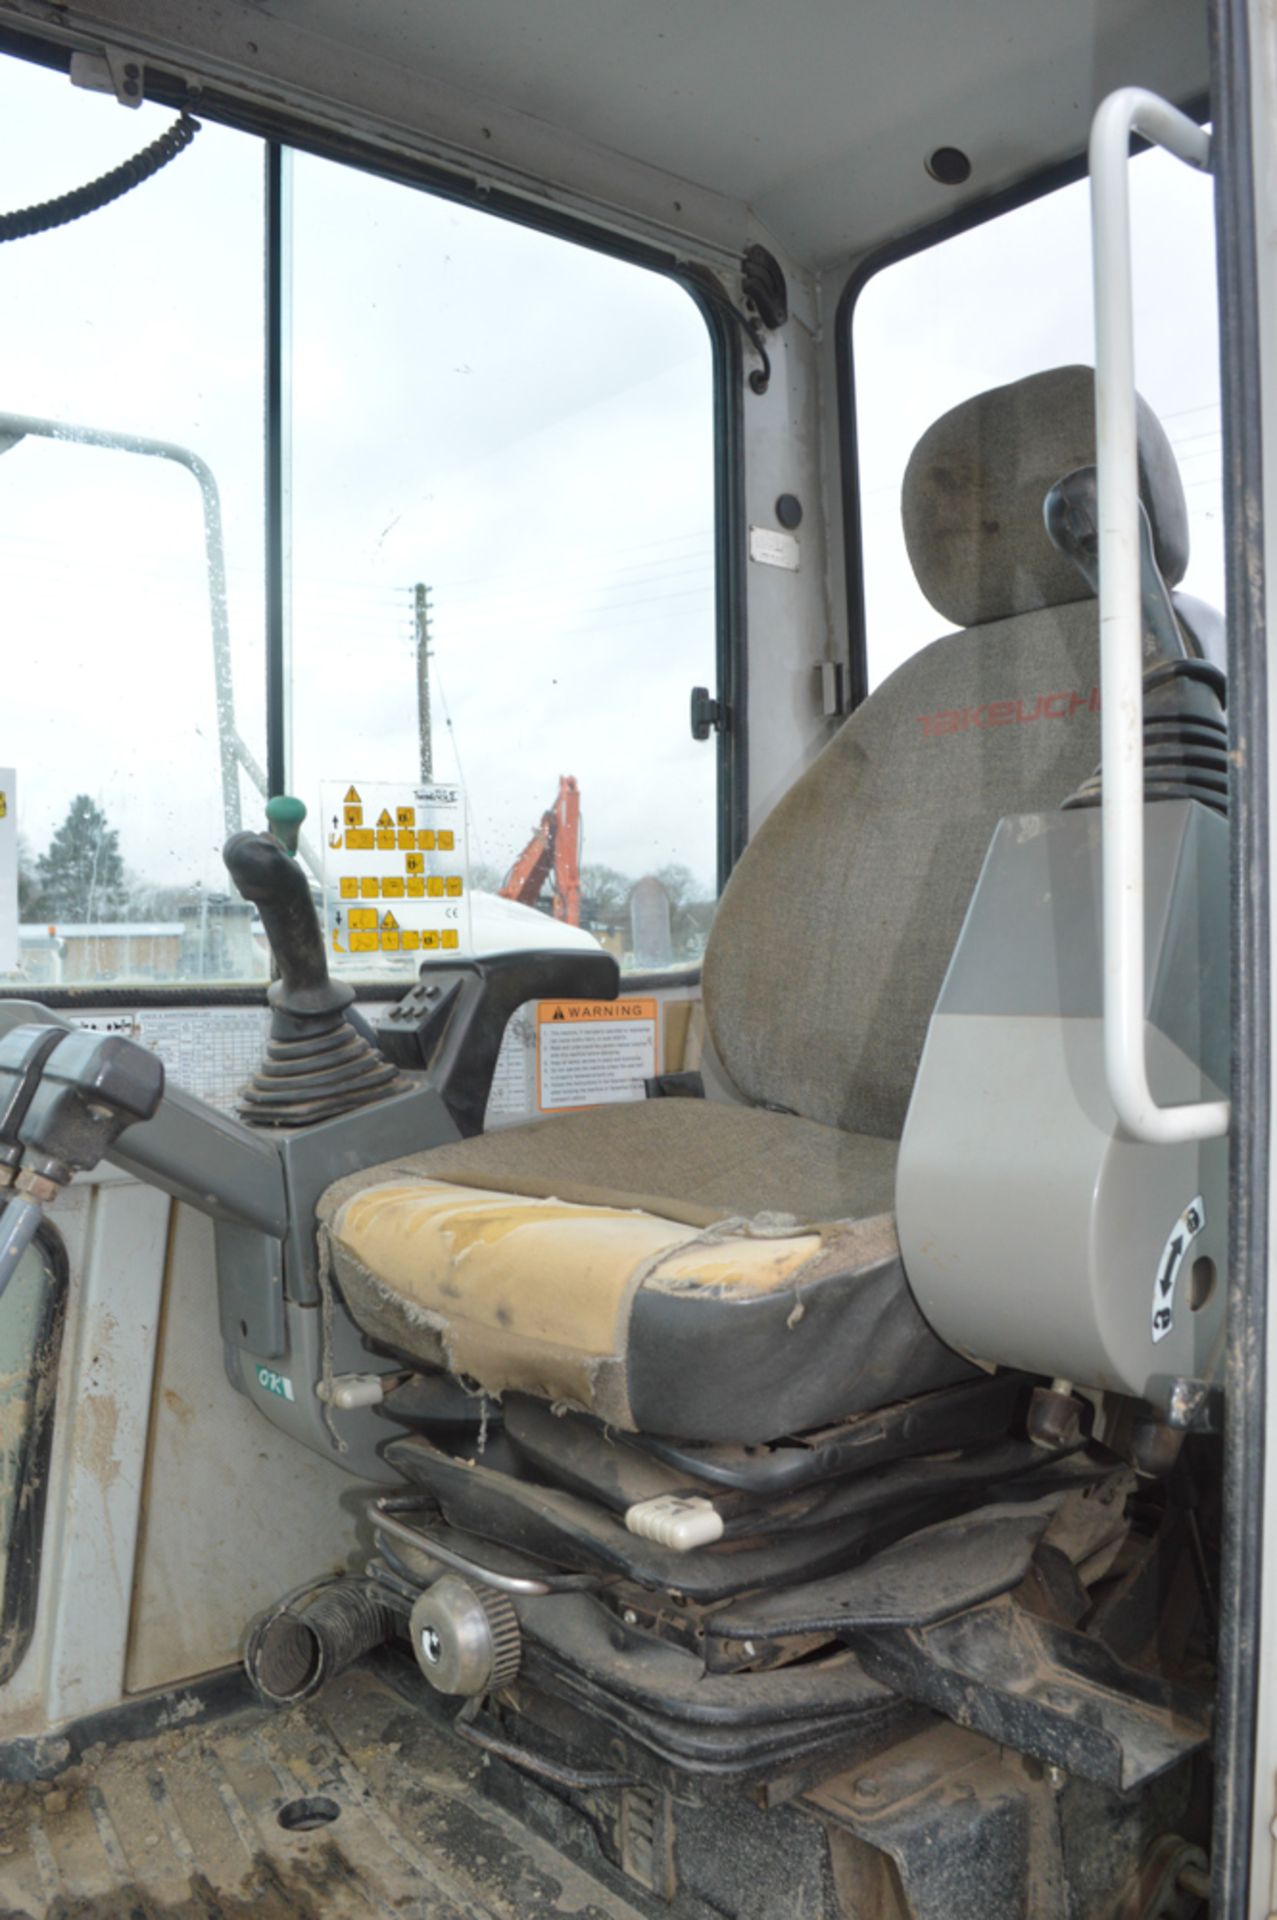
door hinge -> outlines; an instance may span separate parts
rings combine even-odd
[[[71,56],[69,74],[72,85],[89,90],[113,93],[120,104],[132,108],[141,107],[144,99],[144,61],[138,53],[112,46],[105,46],[101,54],[84,51],[74,51]]]
[[[846,676],[843,662],[826,660],[818,663],[817,671],[820,681],[821,710],[825,717],[842,717],[847,711],[846,688]]]

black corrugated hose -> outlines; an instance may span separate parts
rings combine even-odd
[[[94,181],[58,197],[35,206],[0,215],[0,242],[35,236],[99,210],[156,174],[191,143],[202,124],[185,111],[172,126],[137,154]]]

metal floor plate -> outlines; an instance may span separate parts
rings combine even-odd
[[[248,1920],[516,1920],[532,1914],[586,1920],[650,1920],[614,1883],[572,1862],[495,1805],[475,1783],[484,1758],[413,1708],[379,1675],[357,1670],[333,1683],[317,1701],[279,1714],[254,1709],[226,1720],[89,1753],[55,1783],[0,1787],[0,1920]]]

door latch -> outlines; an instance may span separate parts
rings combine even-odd
[[[698,741],[706,741],[712,731],[726,731],[727,717],[724,703],[712,697],[706,687],[698,686],[692,689],[690,700],[690,719],[692,738]]]

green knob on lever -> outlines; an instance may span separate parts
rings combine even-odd
[[[266,804],[266,816],[271,834],[288,853],[295,857],[297,853],[300,831],[307,814],[307,808],[301,800],[291,795],[282,794],[271,797]]]

